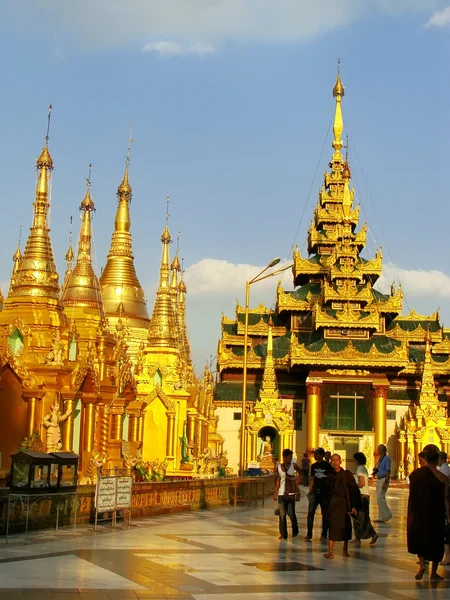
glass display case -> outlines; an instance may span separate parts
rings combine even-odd
[[[73,453],[63,452],[58,452],[49,454],[26,451],[22,451],[12,456],[11,486],[10,487],[11,491],[16,491],[24,493],[68,492],[76,490],[77,481],[79,456]]]

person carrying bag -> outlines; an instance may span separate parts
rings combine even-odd
[[[292,536],[296,537],[299,533],[297,520],[295,510],[295,502],[300,500],[301,496],[296,473],[301,474],[301,470],[293,459],[293,452],[289,449],[285,449],[282,454],[283,458],[282,463],[277,464],[277,469],[275,482],[274,501],[278,502],[278,507],[275,512],[279,517],[279,540],[286,540],[288,536],[287,525],[287,515],[290,519],[292,524]]]

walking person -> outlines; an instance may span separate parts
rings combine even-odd
[[[328,518],[329,520],[329,548],[324,557],[330,559],[334,559],[334,545],[336,541],[343,541],[343,557],[349,557],[348,550],[348,543],[352,536],[352,527],[350,515],[356,516],[361,508],[361,495],[351,472],[341,467],[341,457],[337,454],[332,454],[331,463],[334,470],[334,474],[331,478]]]
[[[310,460],[307,453],[304,453],[303,456],[301,463],[301,468],[303,479],[303,486],[308,488],[309,482]]]
[[[367,539],[371,538],[370,545],[374,545],[378,539],[379,535],[375,530],[371,522],[370,515],[370,496],[368,476],[366,465],[367,459],[363,452],[356,452],[353,457],[357,465],[355,477],[356,482],[361,494],[361,509],[358,513],[357,520],[353,521],[355,536],[354,544],[361,545],[361,539]]]
[[[419,556],[419,569],[415,576],[416,581],[422,579],[427,567],[427,561],[432,563],[430,579],[435,581],[444,579],[436,573],[438,566],[444,555],[444,537],[445,517],[449,515],[450,506],[449,501],[449,481],[447,476],[438,471],[439,450],[436,445],[431,444],[426,446],[423,450],[427,464],[413,472],[410,476],[407,522],[407,536],[408,552]]]
[[[450,524],[448,519],[446,515],[445,523],[444,540],[444,557],[440,565],[449,566],[450,564]],[[450,483],[450,468],[448,464],[448,457],[446,452],[442,451],[439,454],[438,468],[441,473],[445,475],[449,478],[449,485]]]
[[[386,502],[386,494],[390,484],[391,468],[391,459],[387,454],[387,448],[384,444],[380,444],[377,449],[379,457],[377,464],[373,472],[377,476],[378,480],[376,490],[377,491],[378,519],[374,521],[380,523],[385,523],[392,519],[392,514]]]
[[[293,459],[293,452],[289,449],[284,449],[282,455],[282,462],[278,463],[275,482],[274,501],[278,501],[279,531],[280,535],[278,540],[285,540],[288,538],[287,519],[288,515],[292,525],[292,537],[296,537],[299,532],[295,508],[295,502],[300,500],[300,491],[298,485],[296,473],[302,474],[300,469]]]
[[[314,452],[315,463],[311,467],[311,471],[309,483],[308,502],[307,530],[306,541],[311,541],[313,533],[313,529],[315,513],[318,505],[320,505],[322,513],[322,529],[321,540],[326,541],[328,534],[328,517],[329,479],[334,471],[332,465],[324,461],[325,450],[319,447]]]

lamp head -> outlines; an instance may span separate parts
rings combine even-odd
[[[277,257],[278,258],[274,258],[268,265],[267,268],[271,268],[275,266],[280,263],[281,259]]]

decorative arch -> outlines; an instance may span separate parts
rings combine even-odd
[[[167,410],[171,411],[175,410],[175,403],[162,389],[158,384],[146,398],[146,404],[147,406],[157,398],[159,398]]]
[[[24,337],[18,328],[15,328],[9,335],[7,339],[7,343],[11,350],[13,356],[19,356],[23,353],[24,347]]]

